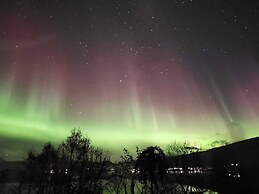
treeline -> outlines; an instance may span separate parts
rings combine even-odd
[[[12,193],[23,194],[21,193],[36,194],[71,194],[76,193],[80,194],[87,193],[102,193],[102,179],[110,159],[110,154],[93,146],[92,145],[90,139],[82,134],[81,130],[71,130],[71,135],[66,138],[56,149],[50,142],[44,145],[40,153],[36,153],[32,151],[29,151],[24,163],[25,170],[21,173],[21,181],[19,186],[11,191]]]
[[[135,159],[130,152],[126,149],[121,157],[121,162],[116,165],[110,162],[110,153],[102,150],[93,146],[89,138],[83,134],[81,130],[75,129],[71,131],[71,134],[57,147],[50,143],[46,143],[39,154],[33,151],[29,151],[27,156],[24,161],[24,170],[20,175],[20,183],[9,190],[9,193],[20,194],[99,194],[103,193],[118,194],[122,193],[127,194],[144,194],[149,193],[153,194],[164,193],[188,193],[189,187],[178,182],[170,183],[167,178],[167,173],[168,165],[166,155],[174,156],[174,155],[187,154],[194,151],[199,151],[196,147],[190,146],[187,142],[180,144],[175,142],[169,145],[166,149],[166,154],[160,147],[154,146],[150,146],[143,150],[136,148],[136,155]]]

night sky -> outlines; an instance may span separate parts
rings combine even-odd
[[[135,146],[159,145],[163,147],[171,142],[188,140],[204,147],[216,140],[237,141],[259,135],[259,2],[255,0],[72,0],[27,0],[21,1],[0,0],[0,157],[11,160],[23,158],[28,149],[39,149],[42,144],[48,141],[58,143],[70,134],[71,129],[80,127],[91,139],[94,145],[110,150],[115,158],[122,153],[124,147],[134,150]]]

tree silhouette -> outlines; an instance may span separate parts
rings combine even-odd
[[[166,147],[166,154],[169,156],[175,156],[188,154],[202,150],[200,149],[202,148],[199,148],[195,146],[191,145],[191,143],[187,141],[185,141],[182,143],[180,143],[176,141],[175,141],[171,143]]]
[[[158,193],[163,185],[164,184],[164,180],[166,177],[166,172],[168,167],[166,157],[163,151],[160,147],[155,146],[155,147],[151,146],[149,147],[148,147],[139,154],[136,161],[135,166],[136,172],[138,172],[138,176],[140,181],[144,184],[144,187],[148,188],[152,194],[154,193],[154,190]],[[160,182],[161,186],[159,188],[159,184]]]
[[[109,194],[110,193],[120,194],[122,193],[126,194],[131,193],[129,194],[134,194],[136,188],[140,193],[140,189],[136,186],[135,173],[131,171],[134,169],[134,165],[135,161],[133,157],[130,153],[125,147],[123,150],[123,154],[121,157],[122,161],[117,164],[114,169],[114,173],[109,177],[109,181],[106,183],[105,188]],[[137,151],[138,153],[138,149],[137,147]]]
[[[33,193],[42,194],[47,193],[51,193],[53,189],[55,189],[56,185],[57,185],[55,181],[54,183],[55,178],[53,177],[57,174],[58,168],[58,163],[59,156],[58,152],[55,148],[51,143],[48,143],[43,146],[41,153],[37,154],[32,151],[29,151],[24,163],[25,170],[22,172],[21,177],[22,181],[21,184],[21,188],[23,188],[28,191],[28,194]]]
[[[102,188],[102,177],[105,171],[107,162],[110,158],[109,153],[101,150],[92,146],[90,139],[82,134],[81,130],[77,129],[71,130],[71,135],[63,142],[59,148],[64,162],[66,167],[66,179],[65,183],[66,187],[66,194],[75,193],[81,194],[86,193],[99,193]]]
[[[83,139],[83,137],[86,143],[86,138],[84,138],[82,134],[81,130],[77,129],[73,129],[71,132],[71,135],[66,138],[62,143],[59,149],[60,149],[62,157],[65,167],[66,174],[65,176],[65,180],[66,190],[67,194],[72,193],[74,189],[75,191],[74,185],[75,187],[74,180],[75,182],[74,177],[77,177],[76,171],[76,167],[79,158],[83,160],[84,156],[83,157],[83,153],[80,153],[81,143],[82,145]],[[87,141],[90,145],[90,140],[87,139]],[[79,177],[80,182],[82,178],[82,174],[80,178]],[[80,188],[81,186],[81,182],[79,186]]]
[[[35,186],[38,173],[37,157],[34,151],[30,150],[28,153],[24,163],[25,169],[22,173],[21,176],[21,187],[25,187],[26,190],[28,190],[28,194],[31,194],[35,188],[34,186]]]
[[[176,141],[174,141],[168,145],[166,149],[166,153],[168,157],[172,157],[189,154],[200,151],[202,149],[192,145],[190,142],[186,141],[182,142],[184,143],[180,143]],[[186,176],[188,176],[189,175],[175,173],[173,176],[173,181],[171,184],[167,185],[167,189],[171,191],[169,192],[178,193],[176,192],[182,193],[186,193],[186,194],[190,193],[193,188],[192,186],[186,185]],[[182,167],[186,166],[186,161],[179,158],[179,160],[177,160],[177,162],[174,160],[171,161],[170,166],[177,167],[181,166]]]
[[[102,193],[102,182],[103,176],[106,171],[106,166],[109,159],[109,152],[104,152],[98,148],[92,146],[90,139],[82,134],[81,130],[77,129],[71,130],[71,135],[67,137],[57,149],[50,143],[45,144],[41,152],[37,154],[30,150],[24,162],[24,171],[21,178],[21,186],[18,188],[22,188],[20,193],[37,194],[57,194],[61,193],[74,194],[81,194]]]
[[[38,194],[50,193],[54,184],[53,183],[55,174],[58,172],[58,168],[57,164],[58,160],[59,157],[58,152],[55,148],[51,143],[46,143],[48,144],[45,144],[42,150],[42,151],[37,157],[38,168],[40,169],[39,178],[38,176],[39,182]]]

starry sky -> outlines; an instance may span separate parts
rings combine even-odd
[[[188,140],[204,147],[216,140],[236,141],[259,136],[259,22],[259,3],[255,0],[98,0],[0,0],[0,153],[0,157],[11,160],[23,158],[28,149],[39,149],[42,144],[48,141],[59,143],[70,133],[71,129],[80,127],[91,139],[94,145],[111,151],[115,158],[122,153],[124,147],[134,150],[135,146],[159,145],[163,147],[171,142]]]

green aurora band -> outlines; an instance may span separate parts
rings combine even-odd
[[[12,84],[8,84],[0,89],[0,127],[1,137],[18,140],[28,142],[32,141],[41,142],[40,145],[48,141],[58,144],[69,135],[71,129],[80,127],[91,139],[94,145],[111,151],[115,153],[115,160],[118,156],[124,147],[128,148],[132,151],[137,146],[159,145],[163,147],[175,140],[179,141],[183,141],[187,140],[205,148],[212,142],[216,140],[223,139],[228,141],[239,140],[232,137],[228,130],[235,130],[240,132],[236,125],[230,123],[226,124],[219,112],[208,115],[199,115],[198,109],[196,113],[185,117],[184,122],[178,122],[182,119],[177,118],[177,113],[165,108],[160,110],[150,106],[143,107],[135,95],[132,95],[130,102],[123,104],[119,104],[115,102],[107,104],[100,104],[95,111],[91,112],[93,116],[88,119],[80,112],[75,116],[71,118],[67,117],[64,113],[66,109],[61,105],[62,97],[57,95],[54,91],[43,104],[39,99],[39,93],[35,92],[37,90],[32,90],[27,100],[16,100],[12,91]],[[259,126],[257,121],[240,120],[239,124],[239,128],[243,129],[241,138],[247,138],[259,135],[255,129]],[[16,159],[22,156],[26,150],[12,153],[11,159]],[[8,152],[8,147],[4,150]],[[39,146],[33,149],[39,149]]]
[[[224,64],[214,64],[218,69],[220,75],[218,79],[209,68],[203,68],[198,73],[190,68],[196,65],[186,59],[178,60],[179,58],[172,48],[144,51],[140,49],[136,56],[133,51],[134,44],[129,39],[128,44],[120,45],[124,52],[117,54],[117,48],[107,39],[102,49],[102,39],[93,38],[92,45],[87,46],[89,58],[87,64],[81,65],[80,61],[84,59],[79,53],[69,54],[65,50],[68,46],[50,33],[43,36],[37,31],[32,22],[15,17],[10,19],[8,15],[4,19],[7,33],[12,35],[0,41],[0,107],[0,156],[9,159],[21,159],[29,149],[39,150],[43,144],[49,141],[58,144],[68,136],[73,128],[81,128],[83,132],[89,136],[95,146],[111,151],[117,160],[124,147],[134,152],[136,146],[144,147],[150,145],[158,145],[164,148],[168,144],[174,141],[188,141],[204,148],[208,148],[210,143],[216,140],[236,141],[257,136],[259,135],[259,106],[258,102],[259,90],[259,68],[247,68],[253,63],[253,67],[259,64],[255,59],[248,59],[242,60],[238,55],[238,61],[239,67],[244,67],[246,71],[239,74],[224,67],[231,66],[231,61]],[[13,26],[20,26],[19,33]],[[42,25],[42,31],[45,32],[46,26]]]

